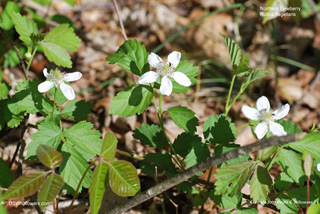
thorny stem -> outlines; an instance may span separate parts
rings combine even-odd
[[[96,159],[96,160],[92,161],[90,165],[88,166],[86,170],[83,174],[79,182],[73,198],[71,203],[66,213],[68,214],[70,213],[74,202],[77,196],[78,191],[86,174],[90,169],[92,165],[93,166],[97,160],[99,160],[100,159]]]
[[[225,109],[225,115],[227,118],[228,113],[230,109],[229,104],[230,99],[233,87],[236,76],[237,75],[233,75],[231,82],[231,85],[230,86],[228,95]]]

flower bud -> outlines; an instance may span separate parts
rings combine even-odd
[[[32,53],[28,52],[26,53],[25,53],[24,57],[26,58],[24,59],[30,60],[32,55],[30,54]]]

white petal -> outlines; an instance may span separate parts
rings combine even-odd
[[[245,116],[246,117],[252,120],[258,120],[259,118],[259,111],[254,108],[244,105],[245,106],[242,106],[241,110],[242,112]]]
[[[149,71],[145,73],[139,78],[138,82],[139,84],[152,83],[156,81],[159,76],[159,74],[153,71]]]
[[[151,53],[150,55],[149,53],[148,60],[149,64],[153,67],[156,68],[159,63],[163,62],[161,58],[156,54],[155,53]]]
[[[168,55],[167,61],[171,63],[175,68],[177,67],[180,61],[181,55],[181,53],[176,51],[174,51]]]
[[[191,85],[191,81],[190,80],[184,73],[180,72],[173,72],[173,74],[171,76],[175,81],[181,85],[185,86],[189,86]]]
[[[38,85],[38,91],[41,93],[47,92],[49,90],[54,86],[54,83],[50,81],[46,81]]]
[[[47,68],[44,68],[43,71],[44,76],[47,78],[48,78],[48,75]]]
[[[288,134],[284,131],[284,130],[283,126],[279,124],[274,122],[270,122],[269,126],[270,130],[271,131],[273,135],[278,136],[283,136]]]
[[[254,132],[259,140],[260,139],[261,139],[267,134],[268,130],[268,125],[266,123],[262,122],[258,124],[255,128]]]
[[[320,171],[320,163],[318,163],[317,166],[317,170]]]
[[[72,87],[64,83],[61,83],[60,86],[60,88],[65,97],[69,100],[73,100],[75,97],[75,93]]]
[[[64,79],[65,81],[70,82],[78,80],[82,77],[82,73],[78,72],[71,72],[73,73],[68,73],[64,75]]]
[[[258,99],[256,104],[258,111],[260,111],[264,109],[266,109],[268,112],[270,109],[270,104],[268,99],[264,96],[263,96]]]
[[[273,115],[274,113],[274,119],[277,120],[281,119],[288,115],[289,109],[290,111],[290,105],[288,104],[283,105],[280,109],[279,109],[275,111],[274,111]]]
[[[172,82],[168,77],[164,76],[161,81],[160,92],[163,95],[165,95],[169,96],[172,92]]]

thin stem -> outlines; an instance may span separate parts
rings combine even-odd
[[[117,153],[124,156],[131,158],[133,158],[140,161],[144,160],[144,158],[137,155],[133,155],[128,152],[127,152],[120,150],[116,150]]]
[[[246,127],[250,125],[249,123],[247,124],[245,124],[239,127],[235,130],[236,133]]]
[[[121,28],[121,31],[122,35],[126,41],[128,40],[123,24],[120,14],[116,0],[113,0],[113,2],[116,12],[118,16]]]
[[[53,104],[52,117],[53,122],[55,122],[54,119],[54,115],[55,109],[56,101],[57,87],[55,87],[54,98]]]
[[[32,53],[31,57],[28,61],[27,68],[26,69],[26,73],[28,73],[31,63],[37,50],[38,46],[36,46]]]
[[[307,179],[307,198],[306,211],[305,210],[306,214],[308,209],[310,197],[310,176],[308,176]]]
[[[90,170],[91,166],[93,166],[97,160],[99,160],[100,159],[96,159],[96,160],[92,161],[92,163],[88,166],[86,170],[83,174],[79,182],[73,198],[71,203],[67,211],[67,214],[69,214],[70,213],[74,202],[77,196],[78,191],[85,176],[88,171]]]
[[[229,107],[229,103],[233,87],[236,76],[237,75],[233,75],[231,82],[231,85],[230,86],[228,95],[225,109],[225,115],[227,118],[228,113],[230,109]]]

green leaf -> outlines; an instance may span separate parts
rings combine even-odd
[[[7,211],[3,204],[4,204],[1,190],[0,192],[0,202],[1,200],[0,207],[0,213],[3,214],[7,214]]]
[[[108,166],[105,162],[100,162],[94,171],[94,172],[91,179],[89,189],[90,213],[91,212],[92,214],[96,214],[99,212],[104,193],[106,189],[106,182],[108,178],[107,175],[108,170]]]
[[[167,143],[167,142],[163,134],[161,129],[156,125],[152,124],[153,125],[146,124],[148,123],[144,123],[140,126],[142,127],[136,127],[136,130],[132,131],[134,132],[133,137],[141,141],[143,144],[162,149],[166,149]]]
[[[279,120],[278,123],[283,126],[284,129],[288,135],[290,134],[299,133],[303,131],[294,123],[293,123],[289,120]]]
[[[302,139],[297,142],[292,143],[288,144],[289,147],[293,149],[302,153],[305,151],[306,151],[310,152],[313,158],[320,160],[320,132],[316,132],[318,133],[310,133],[308,134]]]
[[[118,141],[115,135],[111,132],[107,132],[104,137],[103,141],[102,142],[101,152],[100,153],[103,158],[108,161],[113,161],[115,157],[117,147],[117,143]]]
[[[264,161],[268,159],[274,155],[277,151],[278,150],[278,146],[270,146],[272,147],[268,147],[264,149],[259,150],[256,158],[257,160]]]
[[[13,177],[11,171],[9,167],[6,163],[1,157],[0,160],[0,187],[4,188],[8,188],[12,183],[13,181]]]
[[[231,142],[232,142],[236,139],[235,134],[235,126],[228,117],[227,119],[223,113],[219,117],[211,115],[204,125],[204,136],[207,142],[209,142],[219,144],[227,145]]]
[[[26,197],[24,196],[32,195],[36,192],[42,184],[45,176],[48,173],[40,173],[36,174],[32,174],[19,177],[18,179],[13,182],[6,193],[4,194],[3,199],[8,199]]]
[[[57,167],[61,164],[62,160],[62,156],[60,152],[56,151],[53,147],[42,144],[40,144],[37,149],[36,152],[36,154],[40,162],[46,166],[51,168],[53,169]]]
[[[107,57],[107,60],[110,61],[109,64],[113,64],[117,63],[119,66],[127,71],[135,74],[140,76],[144,73],[148,71],[149,71],[149,67],[148,60],[147,61],[148,54],[144,46],[140,44],[141,43],[136,40],[127,40],[129,41],[125,41],[123,45],[121,45],[114,55]]]
[[[307,186],[302,186],[304,187],[300,187],[292,189],[287,192],[288,195],[295,203],[304,208],[306,207],[306,203],[302,203],[305,202],[306,202],[308,197],[308,193]],[[310,186],[309,189],[309,201],[311,202],[317,199],[318,197],[316,188],[314,186]]]
[[[200,141],[198,136],[195,136],[189,133],[183,133],[179,135],[178,135],[173,144],[173,147],[177,154],[184,158],[188,155],[191,149],[191,142],[196,141],[199,141],[199,143],[201,143],[201,139],[200,137]]]
[[[259,212],[259,211],[253,208],[242,208],[238,210],[237,214],[258,214]]]
[[[75,4],[74,0],[63,0],[71,6],[74,6],[74,2]]]
[[[65,142],[62,146],[61,150],[62,152],[63,160],[59,168],[59,171],[65,182],[65,188],[67,189],[68,193],[70,193],[74,194],[75,191],[82,176],[86,170],[89,166],[89,165],[86,160],[82,157],[82,154],[78,152],[76,148],[75,148],[70,144]],[[83,187],[88,188],[90,183],[90,178],[92,173],[93,172],[89,169],[85,176],[79,189],[79,193],[81,192],[82,188]]]
[[[57,14],[53,15],[49,17],[50,20],[60,24],[68,24],[75,30],[77,30],[77,28],[75,24],[71,21],[71,19],[66,16]]]
[[[305,176],[302,168],[302,164],[301,155],[298,155],[296,152],[285,149],[279,149],[278,152],[278,156],[277,160],[280,164],[283,171],[284,170],[297,184],[302,185],[302,184],[305,180]]]
[[[38,196],[38,200],[40,203],[40,205],[39,205],[42,211],[47,205],[47,203],[49,203],[54,200],[54,199],[59,193],[64,184],[64,181],[62,177],[61,176],[54,173],[52,174],[46,178],[41,187]]]
[[[242,198],[242,194],[238,194],[231,197],[227,195],[216,195],[214,194],[214,190],[211,190],[210,193],[210,197],[214,202],[214,203],[219,205],[220,206],[224,209],[235,209],[240,207],[241,202]]]
[[[57,89],[55,86],[53,87],[49,90],[50,94],[56,98],[56,100],[60,106],[64,104],[67,100],[68,102],[68,100],[64,95],[61,90],[62,89]],[[64,83],[70,85],[70,83],[66,82]],[[56,95],[55,92],[56,88],[57,90]],[[52,71],[51,69],[50,72]]]
[[[279,16],[280,16],[280,11],[278,11],[274,11],[275,7],[276,9],[283,8],[287,8],[289,0],[267,0],[265,8],[267,9],[264,11],[260,11],[262,12],[266,15],[264,16],[263,17],[263,24],[264,24],[268,21],[273,19]],[[285,12],[283,11],[281,11],[281,12]]]
[[[4,99],[8,98],[8,95],[10,90],[10,86],[6,83],[5,82],[3,83],[0,82],[0,99]]]
[[[57,149],[62,139],[62,132],[60,128],[53,122],[51,120],[40,123],[38,126],[39,131],[37,132],[31,137],[32,141],[28,146],[28,151],[26,157],[26,159],[31,158],[35,158],[36,152],[37,149],[40,144],[44,144],[53,147]]]
[[[50,62],[54,62],[56,65],[65,67],[70,68],[72,67],[71,57],[70,56],[64,48],[56,44],[44,41],[40,43],[41,48],[42,48],[45,55],[48,59]]]
[[[255,171],[251,180],[250,192],[251,194],[252,199],[256,202],[261,201],[266,201],[267,199],[267,194],[271,192],[272,179],[271,178],[265,166],[262,162],[259,162],[256,167]]]
[[[117,194],[124,197],[129,196],[134,196],[140,189],[140,182],[137,173],[136,168],[129,162],[121,160],[117,161],[116,161],[109,163],[109,181],[111,189]]]
[[[229,196],[233,196],[238,194],[247,181],[250,175],[257,163],[258,162],[252,161],[245,161],[243,162],[238,162],[226,165],[224,165],[220,168],[216,170],[215,178],[217,179],[216,183],[215,184],[216,187],[215,192],[216,195],[223,194],[228,194]]]
[[[68,118],[69,117],[73,119],[77,122],[87,119],[87,115],[91,112],[91,110],[94,106],[94,105],[88,102],[86,102],[83,100],[78,101],[74,99],[74,100],[69,101],[69,103],[65,106],[61,112],[62,115]]]
[[[272,70],[268,69],[263,69],[261,70],[255,70],[249,73],[248,77],[247,75],[246,85],[250,84],[259,78],[267,74]]]
[[[150,103],[153,95],[153,90],[150,86],[142,85],[135,85],[125,89],[121,92],[120,92],[111,100],[111,104],[110,108],[109,113],[110,114],[129,117],[137,113],[137,114],[141,114],[144,110],[146,110]]]
[[[283,172],[281,172],[279,176],[280,177],[275,178],[275,184],[276,188],[280,191],[284,191],[288,189],[294,182],[294,180],[289,176],[285,173]]]
[[[252,70],[252,68],[250,68],[248,64],[250,59],[249,58],[246,54],[243,54],[243,56],[238,67],[236,71],[236,74],[240,74],[246,72],[248,72]]]
[[[314,204],[308,208],[307,213],[308,214],[313,214],[320,213],[320,204]]]
[[[188,169],[196,164],[201,162],[210,157],[210,152],[207,145],[201,142],[201,138],[197,136],[193,136],[193,137],[189,139],[189,144],[190,142],[191,149],[188,153],[188,154],[185,158],[185,162],[187,166]],[[191,140],[192,138],[192,142]]]
[[[81,41],[81,39],[74,33],[74,29],[69,26],[69,24],[61,24],[53,29],[45,36],[44,41],[51,43],[53,43],[73,52],[77,51],[78,48]]]
[[[310,153],[308,152],[306,156],[305,156],[303,167],[305,174],[308,177],[310,177],[313,171],[314,162],[312,157]]]
[[[220,34],[223,38],[227,46],[227,47],[231,61],[232,66],[235,71],[238,67],[240,63],[242,57],[241,50],[238,44],[234,41],[228,37],[227,37],[220,33]]]
[[[100,153],[102,141],[100,132],[96,130],[92,130],[93,126],[93,124],[85,121],[82,121],[63,131],[64,135],[66,138],[69,144],[71,144],[75,145],[80,148],[80,149],[86,153],[91,155],[92,157]]]
[[[147,174],[152,176],[156,174],[160,174],[165,171],[167,176],[171,177],[177,173],[177,170],[175,166],[172,162],[172,160],[171,156],[167,153],[150,153],[146,155],[144,160],[140,164],[142,172],[143,173]]]
[[[15,50],[12,48],[4,54],[4,59],[3,66],[6,67],[15,67],[20,64],[20,60]],[[18,49],[21,56],[25,56],[24,55],[26,51],[25,47],[21,46],[17,46]]]
[[[293,214],[298,213],[298,208],[290,198],[286,195],[282,193],[280,193],[276,199],[275,202],[276,206],[280,211],[280,213],[288,213]]]
[[[188,132],[193,134],[196,130],[196,126],[198,126],[198,119],[194,116],[195,114],[193,111],[185,107],[173,107],[167,110],[170,116],[174,122],[178,127],[183,129]]]
[[[14,12],[20,12],[20,8],[18,4],[15,2],[11,1],[7,1],[7,2],[4,9],[3,9],[1,18],[0,27],[1,27],[6,31],[10,30],[13,26],[13,24],[11,18],[11,14]]]
[[[38,32],[37,25],[31,20],[30,20],[25,16],[21,16],[20,13],[13,12],[11,15],[12,21],[14,25],[16,30],[20,36],[19,38],[27,45],[31,44],[32,41],[31,40],[30,36],[32,33],[37,34],[38,34]]]
[[[182,61],[184,62],[180,62],[175,70],[185,74],[190,80],[191,81],[191,85],[195,83],[197,80],[195,77],[197,76],[199,67],[195,66],[192,66],[194,65],[187,61]],[[181,85],[178,83],[172,78],[169,78],[172,80],[173,88],[172,92],[176,93],[180,93],[185,92],[190,90],[190,87],[186,87]],[[157,88],[159,89],[161,84],[157,84],[159,85]],[[160,83],[160,78],[158,80],[159,82],[157,83]]]

